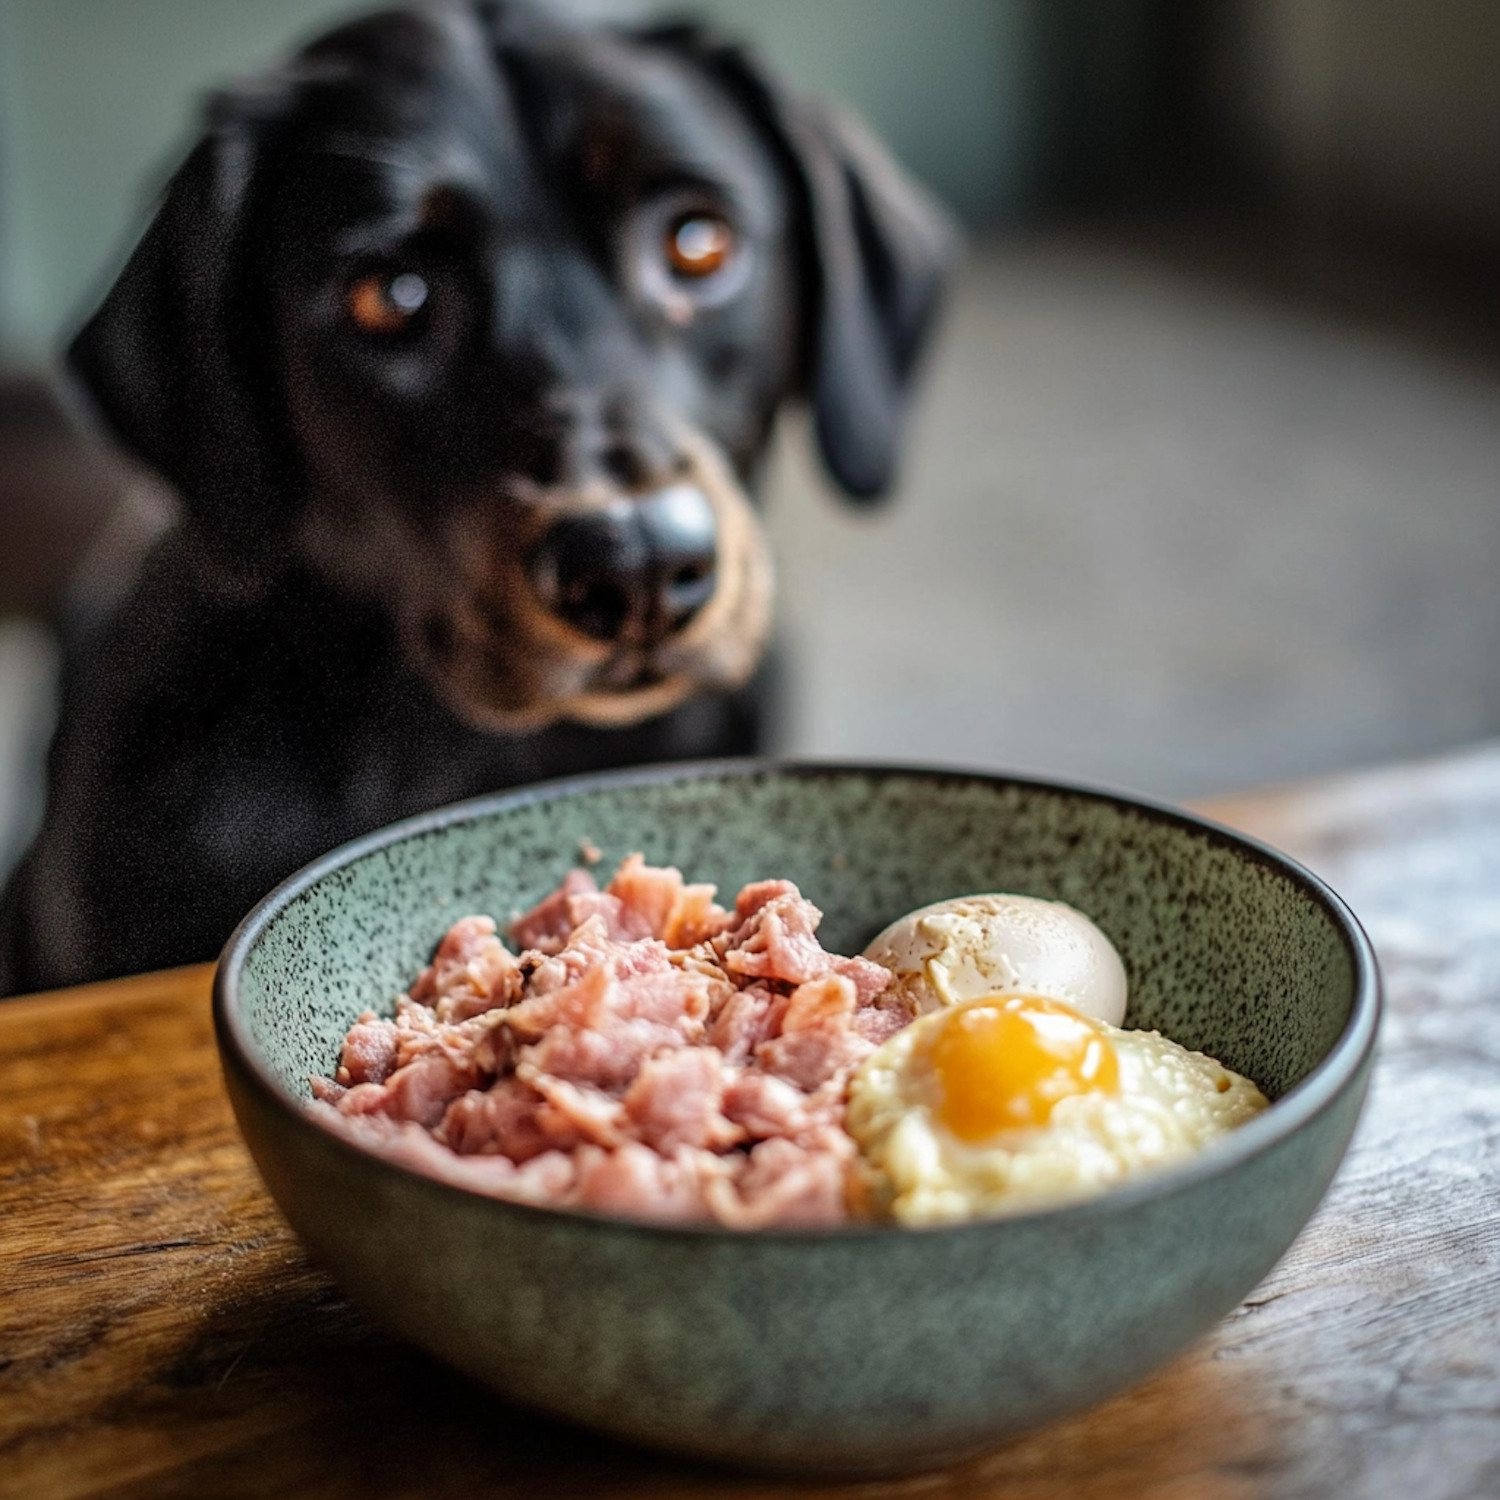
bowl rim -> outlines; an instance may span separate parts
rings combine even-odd
[[[976,1234],[1007,1225],[1088,1221],[1175,1194],[1276,1148],[1337,1103],[1374,1052],[1384,1003],[1382,979],[1372,943],[1351,908],[1325,881],[1296,860],[1264,842],[1169,802],[1114,788],[992,768],[840,759],[741,757],[664,763],[564,777],[466,799],[398,820],[327,851],[276,885],[241,920],[222,948],[212,981],[212,1017],[225,1071],[232,1063],[301,1126],[377,1171],[392,1172],[441,1196],[493,1204],[493,1211],[555,1224],[560,1216],[582,1233],[756,1242]],[[1347,1023],[1327,1053],[1308,1074],[1261,1113],[1184,1161],[1078,1201],[964,1221],[916,1226],[861,1222],[819,1227],[775,1226],[749,1231],[712,1223],[665,1224],[574,1209],[536,1205],[477,1192],[405,1167],[328,1129],[262,1064],[236,1006],[238,976],[260,936],[277,916],[327,875],[392,845],[519,807],[595,790],[617,790],[672,782],[762,777],[861,776],[982,783],[1103,802],[1129,812],[1145,813],[1250,857],[1292,881],[1327,914],[1343,941],[1351,963],[1354,993]]]

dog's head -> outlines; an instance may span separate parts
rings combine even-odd
[[[390,12],[348,25],[309,46],[285,68],[213,100],[208,132],[173,179],[155,220],[69,358],[121,439],[176,485],[188,517],[221,561],[252,576],[294,556],[387,604],[408,654],[461,716],[488,728],[527,728],[559,718],[622,724],[668,708],[699,687],[737,684],[752,672],[767,630],[771,579],[764,540],[744,490],[782,400],[806,393],[827,467],[851,496],[874,497],[890,482],[905,392],[953,244],[945,221],[854,124],[783,94],[748,57],[690,27],[621,31],[563,23],[533,2]]]

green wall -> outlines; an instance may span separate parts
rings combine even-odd
[[[44,356],[81,312],[141,226],[149,200],[187,140],[196,100],[208,85],[272,56],[284,39],[351,8],[346,0],[0,0],[0,217],[4,221],[0,346],[12,359]]]
[[[0,0],[0,359],[13,364],[47,359],[101,288],[142,226],[154,193],[190,138],[197,99],[216,82],[259,66],[334,17],[373,7],[344,0]],[[752,40],[799,85],[840,96],[860,109],[913,168],[976,224],[1013,219],[1027,201],[1034,164],[1034,18],[1039,0],[692,0],[689,5],[617,0],[574,0],[578,7],[615,16],[691,9]]]

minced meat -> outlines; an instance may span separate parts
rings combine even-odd
[[[504,946],[490,917],[466,916],[453,925],[390,1019],[367,1012],[350,1028],[334,1079],[315,1078],[315,1110],[323,1121],[389,1158],[474,1191],[525,1202],[659,1221],[714,1222],[737,1228],[836,1225],[850,1216],[855,1147],[843,1127],[845,1087],[852,1069],[913,1017],[879,964],[825,952],[815,935],[822,914],[789,880],[764,880],[741,889],[731,911],[716,905],[714,886],[685,884],[677,869],[651,867],[637,853],[625,859],[604,890],[582,869],[510,927],[519,957]]]

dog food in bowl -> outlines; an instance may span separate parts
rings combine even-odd
[[[1172,808],[1074,786],[973,773],[752,761],[669,766],[587,777],[432,812],[332,853],[263,900],[227,947],[215,984],[215,1017],[229,1098],[267,1186],[309,1251],[383,1325],[527,1406],[658,1448],[802,1474],[888,1475],[950,1462],[1105,1398],[1159,1367],[1239,1303],[1285,1251],[1319,1203],[1352,1135],[1372,1066],[1381,999],[1372,948],[1345,906],[1314,877],[1277,854]],[[1128,1021],[1218,1057],[1256,1080],[1271,1106],[1181,1164],[1057,1207],[908,1229],[902,1219],[755,1231],[544,1208],[458,1187],[355,1144],[309,1109],[308,1075],[335,1070],[350,1023],[366,1005],[410,987],[456,915],[487,911],[505,919],[556,886],[565,854],[587,837],[617,862],[631,850],[720,884],[723,899],[769,872],[794,880],[823,911],[819,945],[838,954],[862,953],[880,922],[963,892],[1042,892],[1087,911],[1116,947],[1130,980]],[[433,1155],[463,1162],[425,1130]]]
[[[835,1225],[854,1219],[933,1224],[1069,1201],[1184,1157],[1266,1107],[1254,1083],[1151,1032],[1123,1031],[1125,970],[1107,937],[1071,906],[1022,896],[972,896],[924,908],[890,926],[860,958],[825,952],[816,934],[821,913],[789,880],[747,884],[725,910],[712,886],[685,884],[678,870],[653,868],[633,854],[603,890],[581,869],[510,928],[520,956],[505,948],[490,917],[459,919],[389,1019],[366,1011],[347,1033],[335,1079],[314,1079],[316,1116],[357,1143],[442,1180],[500,1198],[661,1222],[714,1222],[734,1228]]]

